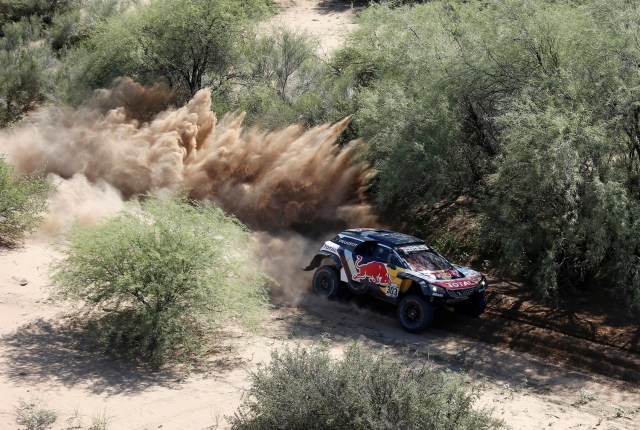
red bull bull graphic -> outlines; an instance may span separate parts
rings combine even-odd
[[[358,256],[355,262],[355,266],[357,271],[353,276],[353,280],[360,281],[367,279],[374,284],[383,285],[391,283],[391,279],[388,273],[386,265],[382,263],[373,261],[365,264],[360,264],[362,260],[362,256]]]

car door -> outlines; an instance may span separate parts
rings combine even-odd
[[[392,250],[388,247],[379,244],[375,244],[370,247],[364,248],[356,255],[355,266],[355,271],[353,277],[354,281],[369,285],[374,295],[389,301],[394,301],[398,296],[402,279],[398,278],[398,273],[405,270],[401,266],[400,261]]]

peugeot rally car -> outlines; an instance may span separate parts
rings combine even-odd
[[[451,304],[460,312],[470,316],[477,317],[484,312],[486,305],[485,289],[488,283],[482,274],[466,267],[453,265],[422,240],[405,234],[387,230],[367,229],[348,229],[326,242],[304,270],[309,271],[316,269],[313,278],[313,288],[316,294],[330,298],[335,297],[341,288],[347,288],[358,296],[367,294],[397,305],[397,315],[401,325],[407,331],[417,333],[430,326],[433,319],[433,310],[440,306]]]

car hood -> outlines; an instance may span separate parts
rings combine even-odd
[[[449,289],[460,289],[473,287],[479,283],[482,279],[482,274],[467,267],[461,266],[454,266],[455,269],[426,271],[408,271],[413,275],[421,278],[433,284]]]

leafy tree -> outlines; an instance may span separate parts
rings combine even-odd
[[[315,53],[317,42],[307,34],[293,32],[283,28],[277,28],[270,35],[256,37],[254,41],[248,45],[244,55],[246,62],[245,71],[219,95],[216,105],[232,110],[241,109],[247,112],[248,123],[260,123],[271,128],[283,127],[295,122],[301,122],[311,125],[326,121],[322,116],[324,112],[318,112],[319,96],[323,88],[323,82],[326,76],[326,67],[320,62]]]
[[[526,275],[541,294],[551,296],[585,289],[603,282],[612,285],[633,305],[640,295],[637,269],[640,258],[637,209],[640,204],[640,152],[637,65],[640,61],[635,41],[640,31],[640,12],[628,2],[541,2],[526,0],[480,2],[431,2],[423,5],[392,7],[386,4],[372,6],[361,14],[361,25],[334,59],[334,68],[353,82],[356,131],[369,142],[365,157],[379,171],[372,188],[380,209],[392,219],[400,219],[405,227],[432,238],[439,236],[430,220],[439,219],[445,230],[452,220],[439,218],[442,208],[459,207],[458,201],[468,202],[464,213],[452,211],[452,217],[467,217],[480,242],[486,256],[499,258],[512,273]]]
[[[176,359],[191,360],[220,340],[221,332],[235,322],[253,328],[264,317],[267,301],[264,285],[266,278],[247,254],[248,231],[238,220],[209,205],[185,200],[167,201],[149,198],[138,206],[131,204],[122,212],[95,228],[74,227],[68,238],[68,246],[61,248],[66,257],[54,267],[53,280],[60,298],[69,299],[80,304],[80,316],[87,318],[87,328],[99,347],[107,351],[145,359],[155,366]]]
[[[235,76],[238,57],[245,33],[246,24],[259,18],[268,10],[266,0],[158,0],[129,10],[113,17],[97,27],[95,31],[87,40],[80,57],[83,61],[78,72],[77,83],[82,91],[75,95],[76,99],[85,97],[87,91],[108,86],[115,77],[129,76],[146,83],[164,80],[185,100],[204,87],[216,89]]]
[[[66,69],[60,70],[60,59],[65,57],[68,49],[78,44],[90,34],[94,26],[108,17],[128,9],[134,0],[43,1],[39,0],[22,0],[12,2],[0,1],[0,81],[0,126],[7,125],[18,120],[28,112],[44,103],[57,101],[61,94],[66,94],[69,83]],[[66,61],[75,61],[75,57]]]
[[[13,122],[19,119],[27,112],[53,97],[55,78],[55,69],[57,62],[49,46],[38,42],[45,36],[38,22],[34,20],[24,20],[14,23],[8,23],[3,27],[4,37],[0,38],[0,91],[0,126]]]
[[[373,355],[365,353],[358,344],[352,344],[347,350],[343,359],[332,358],[326,344],[308,348],[299,347],[272,352],[271,362],[252,375],[252,384],[247,396],[232,421],[232,428],[239,430],[274,428],[301,429],[395,429],[399,428],[416,429],[487,429],[502,428],[504,424],[492,418],[487,411],[477,411],[472,408],[475,396],[467,391],[459,379],[424,366],[407,369],[401,361],[382,354]]]
[[[34,230],[42,219],[42,214],[46,208],[46,200],[51,186],[45,179],[34,176],[13,177],[13,167],[0,156],[0,246],[12,246],[18,244],[23,239],[25,234]]]
[[[439,3],[416,7],[395,7],[385,4],[368,8],[361,15],[359,29],[354,32],[344,50],[338,53],[334,60],[334,66],[342,74],[350,76],[355,87],[356,111],[354,123],[358,134],[368,142],[369,148],[364,156],[379,173],[373,189],[379,208],[391,218],[400,218],[412,225],[425,223],[417,218],[426,212],[424,208],[446,200],[455,201],[460,195],[474,190],[488,168],[487,156],[475,139],[470,139],[474,131],[465,129],[467,113],[464,97],[457,85],[461,85],[460,76],[450,76],[458,61],[455,42],[443,24],[442,16],[447,11]]]
[[[79,2],[76,0],[0,0],[0,29],[8,22],[18,22],[24,19],[35,18],[45,24],[50,24],[56,14],[63,13],[73,8]],[[0,37],[4,35],[4,31],[0,30]]]

